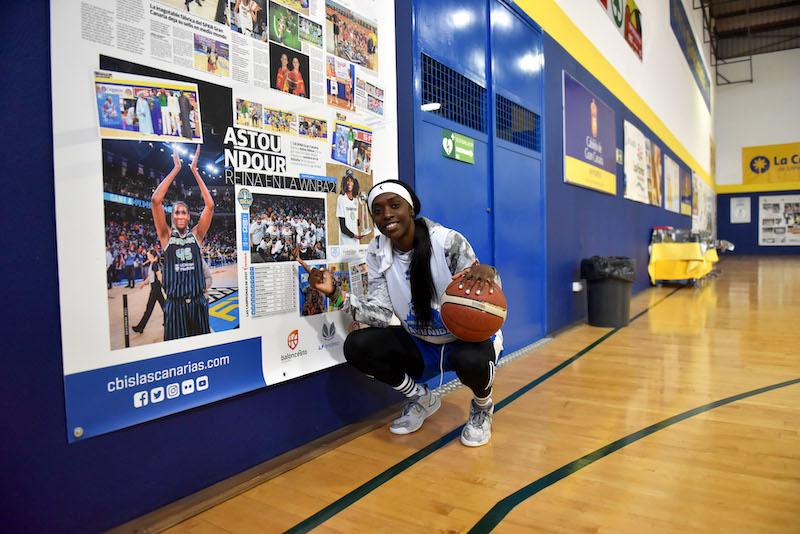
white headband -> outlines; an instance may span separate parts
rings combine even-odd
[[[395,182],[383,182],[373,187],[369,193],[367,203],[371,214],[373,203],[376,197],[384,193],[394,193],[406,200],[413,210],[413,206],[414,204],[410,194],[406,188]]]

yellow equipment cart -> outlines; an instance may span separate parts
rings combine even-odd
[[[703,278],[713,270],[714,264],[719,261],[716,249],[699,242],[669,242],[665,243],[651,243],[650,248],[650,258],[648,269],[651,283],[655,284],[660,281],[691,280],[697,286]]]

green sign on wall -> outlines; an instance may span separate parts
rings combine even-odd
[[[448,158],[467,163],[474,164],[474,139],[468,137],[443,128],[442,135],[442,155]]]

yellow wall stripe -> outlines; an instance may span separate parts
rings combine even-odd
[[[791,191],[800,190],[800,181],[796,181],[794,182],[775,183],[765,184],[743,184],[721,185],[716,185],[717,194],[751,193],[760,192]]]
[[[714,182],[707,169],[703,168],[664,123],[622,76],[569,18],[554,0],[516,0],[516,4],[524,11],[548,34],[557,42],[624,104],[665,143],[676,155],[693,169],[706,183],[715,188]],[[598,8],[598,23],[608,23],[601,16]],[[597,0],[587,0],[587,3],[593,3]]]

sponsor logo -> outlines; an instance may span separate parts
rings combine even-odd
[[[295,350],[299,343],[299,332],[296,328],[288,334],[287,339],[287,345],[290,350]]]
[[[252,205],[253,201],[253,197],[251,193],[248,189],[243,188],[239,192],[238,197],[237,195],[237,200],[241,206],[244,210],[248,210],[251,205]]]
[[[623,21],[624,21],[623,14],[623,9],[621,3],[622,0],[611,0],[611,5],[612,15],[615,23],[618,27],[622,27]]]
[[[167,385],[166,390],[166,395],[167,399],[172,399],[177,398],[180,394],[180,385],[177,383],[172,383]]]
[[[762,174],[768,171],[770,167],[770,163],[769,159],[763,156],[756,156],[751,160],[750,164],[750,168],[754,173],[758,174]]]
[[[133,403],[135,408],[140,408],[147,405],[149,403],[148,396],[148,391],[140,391],[133,394]]]
[[[208,389],[209,385],[209,380],[207,376],[201,376],[196,379],[196,390],[198,391],[202,391]]]
[[[322,333],[323,342],[318,346],[318,350],[323,350],[328,349],[339,346],[343,343],[340,340],[336,339],[336,333],[337,333],[335,324],[332,322],[323,322]]]
[[[329,341],[335,337],[336,333],[336,328],[334,322],[324,322],[322,330],[322,336],[324,340]]]
[[[161,386],[150,389],[150,403],[157,403],[162,402],[165,398],[165,388]]]

